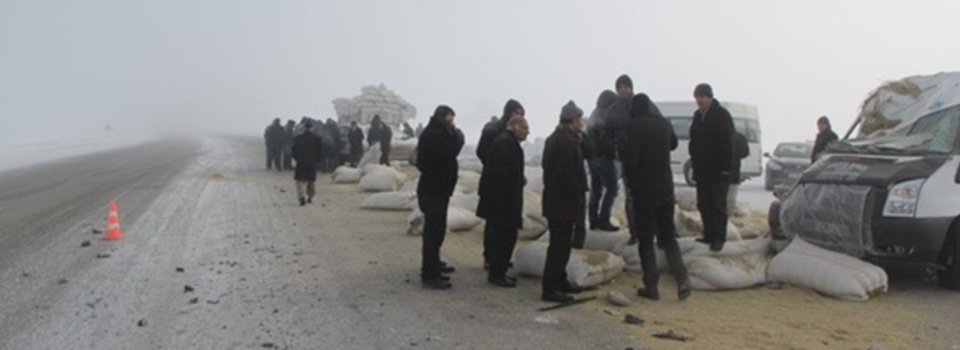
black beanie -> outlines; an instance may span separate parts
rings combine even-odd
[[[627,74],[623,74],[617,78],[615,87],[618,88],[622,85],[626,85],[632,89],[633,88],[633,84],[632,80]]]
[[[505,121],[512,115],[514,111],[519,110],[525,115],[525,110],[521,103],[513,99],[508,100],[503,109],[503,114],[501,118]]]
[[[705,83],[700,83],[702,84],[699,84],[695,87],[694,96],[705,96],[703,97],[713,98],[714,96],[712,89],[712,88],[709,84]]]

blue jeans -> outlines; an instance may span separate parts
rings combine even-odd
[[[611,209],[617,196],[618,188],[618,172],[613,160],[600,158],[588,161],[591,181],[589,202],[588,209],[588,216],[590,220],[595,220],[600,223],[610,223]]]

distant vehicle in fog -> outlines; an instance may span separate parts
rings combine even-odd
[[[765,171],[765,190],[772,191],[778,188],[787,188],[791,187],[796,183],[800,176],[810,165],[811,155],[813,144],[808,142],[783,142],[778,144],[773,153],[764,153],[763,156],[768,159]]]

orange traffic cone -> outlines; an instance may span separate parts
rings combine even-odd
[[[120,228],[119,217],[117,211],[117,205],[115,201],[111,201],[109,205],[109,212],[107,220],[107,230],[104,239],[109,240],[119,240],[123,238],[123,236]]]

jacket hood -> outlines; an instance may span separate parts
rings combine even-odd
[[[521,103],[513,99],[508,100],[503,109],[503,113],[500,120],[505,123],[507,120],[515,111],[520,110],[525,112],[525,110]]]
[[[614,91],[610,90],[604,90],[599,96],[597,102],[596,109],[606,109],[616,101],[618,95]]]

